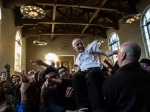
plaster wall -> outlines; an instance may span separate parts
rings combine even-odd
[[[44,61],[45,61],[45,55],[49,53],[53,53],[57,55],[70,55],[75,56],[76,59],[77,53],[74,49],[73,51],[72,44],[72,40],[75,38],[77,38],[77,36],[69,36],[65,35],[63,36],[55,36],[54,39],[55,40],[51,40],[50,36],[42,36],[42,39],[46,41],[47,41],[48,45],[46,46],[37,46],[33,45],[33,41],[38,39],[36,38],[38,37],[31,37],[27,38],[26,55],[26,63],[27,67],[26,65],[27,71],[34,69],[32,70],[39,70],[29,62],[31,61],[29,60],[40,59]],[[94,37],[90,37],[91,36],[87,37],[81,37],[81,38],[83,41],[85,46],[94,40]],[[65,50],[62,49],[63,43],[66,43],[69,47],[69,49]]]
[[[17,27],[15,27],[14,19],[14,14],[12,10],[11,9],[7,9],[3,8],[1,1],[0,2],[1,9],[1,13],[0,30],[0,71],[5,71],[4,67],[3,67],[6,62],[10,64],[11,66],[11,74],[14,74],[15,73],[14,69],[15,59],[14,61],[15,57],[15,40],[16,32],[19,30],[21,34],[21,28]],[[22,63],[21,67],[26,69],[25,66],[26,68],[26,63],[25,59],[26,55],[25,50],[26,49],[25,44],[26,44],[25,39],[22,39]]]

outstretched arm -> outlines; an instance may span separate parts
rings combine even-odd
[[[46,67],[49,67],[50,65],[46,63],[39,59],[35,60],[31,60],[30,62],[33,64],[35,64]]]
[[[97,52],[99,54],[101,54],[105,56],[111,56],[118,53],[118,51],[117,50],[111,51],[104,51],[99,49]]]

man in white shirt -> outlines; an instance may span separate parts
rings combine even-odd
[[[85,50],[84,45],[81,39],[79,38],[75,38],[72,42],[73,49],[79,53],[75,64],[76,65],[80,67],[80,69],[75,75],[73,78],[73,85],[75,97],[76,102],[77,106],[77,109],[84,108],[89,108],[88,112],[89,111],[96,112],[102,112],[104,108],[103,105],[103,100],[102,91],[101,87],[103,78],[101,69],[100,68],[100,63],[98,54],[101,54],[107,56],[111,56],[118,53],[116,52],[118,51],[104,51],[99,49],[99,48],[101,44],[99,40],[95,40],[90,44],[88,46]]]

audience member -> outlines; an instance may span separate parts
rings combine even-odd
[[[76,61],[76,66],[80,67],[79,71],[76,73],[75,74],[73,78],[73,82],[74,94],[77,106],[77,109],[84,108],[88,108],[89,110],[87,111],[91,111],[90,107],[92,107],[92,111],[95,112],[99,112],[103,110],[102,90],[101,85],[103,80],[103,76],[102,71],[100,68],[99,54],[105,55],[106,56],[110,56],[118,53],[116,52],[118,51],[104,51],[99,49],[99,48],[101,44],[99,40],[95,40],[85,48],[84,49],[84,45],[81,39],[79,38],[75,38],[72,42],[73,49],[79,53],[77,58]]]
[[[65,79],[71,79],[71,75],[66,67],[62,66],[58,68],[58,74],[60,78]]]
[[[61,79],[71,79],[71,75],[66,67],[62,66],[58,68],[58,74]],[[67,87],[66,92],[66,97],[73,97],[73,88],[71,87]]]
[[[7,82],[10,78],[10,65],[7,63],[5,63],[4,68],[7,70],[0,73],[0,85],[3,86],[3,84],[4,84],[6,80]]]
[[[4,91],[2,86],[0,86],[0,112],[15,112],[15,107],[14,109],[11,103],[6,101]]]
[[[121,45],[121,46],[118,53],[118,63],[120,68],[119,68],[115,74],[103,82],[103,90],[105,102],[106,112],[149,112],[150,110],[150,73],[149,73],[141,68],[140,64],[138,61],[140,57],[141,53],[141,49],[139,45],[137,43],[133,42],[126,42]]]
[[[25,80],[25,83],[24,80],[22,80],[23,82],[22,81],[20,90],[21,94],[21,102],[17,107],[18,112],[37,112],[41,109],[39,108],[40,104],[40,90],[38,86],[34,81],[35,80],[32,80],[28,79],[30,80]],[[26,77],[26,74],[25,76],[24,69],[21,74],[21,77],[24,77],[22,76]]]
[[[142,58],[140,61],[141,68],[145,69],[146,70],[149,65],[150,67],[150,60],[146,58]]]
[[[35,76],[36,72],[33,70],[32,70],[28,72],[27,75],[27,79],[31,82],[36,82],[36,80]]]
[[[75,112],[76,108],[75,102],[73,97],[66,97],[66,91],[67,87],[71,87],[72,85],[72,80],[68,79],[59,79],[58,72],[57,74],[57,69],[51,66],[49,67],[44,71],[43,76],[44,80],[45,80],[47,81],[43,84],[42,89],[42,99],[44,100],[40,101],[46,104],[44,105],[49,108],[47,109],[52,112]],[[58,84],[57,82],[58,80]]]
[[[4,71],[0,73],[0,77],[1,81],[6,81],[6,72]]]

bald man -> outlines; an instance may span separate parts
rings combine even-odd
[[[120,69],[116,72],[114,76],[112,76],[103,82],[103,92],[106,105],[105,104],[106,110],[106,112],[150,112],[150,73],[142,69],[141,68],[140,64],[138,61],[140,57],[141,53],[141,49],[139,45],[137,43],[133,42],[126,42],[121,45],[121,46],[118,53],[118,62]]]
[[[100,49],[99,48],[101,44],[99,40],[95,40],[85,48],[84,49],[84,45],[81,39],[79,38],[75,38],[72,42],[73,49],[78,53],[78,58],[77,56],[75,65],[79,67],[80,67],[80,71],[77,72],[73,78],[73,83],[74,93],[75,99],[77,106],[78,109],[82,108],[86,108],[90,109],[87,111],[92,112],[102,112],[103,110],[103,102],[102,87],[101,89],[102,85],[103,78],[102,71],[100,68],[99,54],[105,55],[106,56],[110,56],[117,53],[117,51],[104,51]]]

